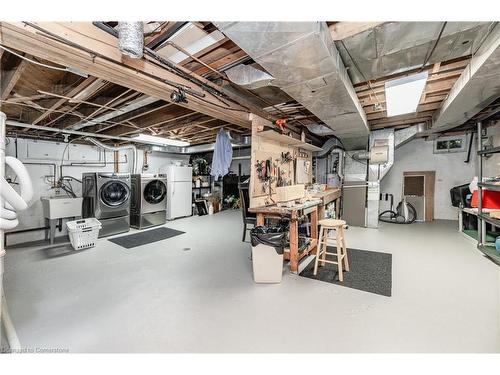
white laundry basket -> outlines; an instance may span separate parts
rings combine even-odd
[[[75,250],[80,250],[89,248],[94,247],[98,237],[99,231],[102,227],[102,224],[95,218],[88,218],[74,221],[70,221],[66,223],[71,244]]]

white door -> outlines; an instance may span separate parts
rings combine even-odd
[[[190,216],[192,212],[192,181],[185,181],[183,182],[169,182],[167,185],[168,198],[167,205],[167,219],[174,219],[180,217]]]

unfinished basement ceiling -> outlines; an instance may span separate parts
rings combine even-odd
[[[308,139],[318,145],[323,144],[326,138],[309,132],[307,126],[331,124],[342,114],[336,101],[346,99],[330,88],[336,84],[323,68],[329,66],[324,58],[311,65],[308,59],[303,60],[297,71],[309,79],[295,86],[289,80],[290,70],[276,82],[256,88],[239,86],[227,78],[224,73],[234,67],[250,67],[269,73],[290,62],[294,54],[273,63],[273,69],[256,61],[211,22],[166,22],[149,22],[144,44],[187,72],[224,90],[246,106],[234,104],[236,111],[225,111],[226,103],[215,101],[221,108],[207,104],[211,109],[207,115],[204,102],[194,105],[195,98],[188,97],[189,105],[179,105],[170,102],[168,94],[173,87],[161,83],[156,91],[142,90],[143,84],[130,85],[130,79],[117,80],[107,75],[82,77],[69,71],[54,70],[36,65],[0,48],[2,78],[1,109],[12,120],[59,128],[85,127],[81,129],[110,135],[157,134],[198,144],[214,142],[218,129],[224,127],[237,136],[249,134],[250,130],[240,119],[251,112],[270,119],[287,118],[287,128],[297,132],[305,130]],[[448,22],[437,40],[444,23],[368,22],[327,22],[331,47],[338,48],[340,61],[345,64],[359,107],[345,111],[345,115],[365,116],[370,129],[401,128],[424,122],[431,126],[445,100],[471,62],[471,57],[497,23]],[[64,64],[48,47],[58,43],[44,36],[44,32],[21,24],[0,23],[1,44],[9,41],[8,47],[20,56],[63,69],[71,64]],[[386,81],[419,71],[425,59],[429,77],[416,113],[387,118],[384,85]],[[103,43],[90,39],[87,48],[116,53],[116,38],[89,22],[76,24],[58,23],[39,23],[34,25],[53,28],[49,31],[65,30],[68,37],[74,35],[72,28],[79,28],[79,44],[88,35],[99,36]],[[459,129],[468,129],[474,120],[498,117],[498,88],[488,94],[488,103],[482,103],[454,124]],[[355,136],[357,130],[339,120],[346,133],[333,125],[333,134],[343,137]],[[41,131],[13,129],[8,131],[24,136],[52,136]],[[27,50],[28,45],[21,39],[32,33],[36,36],[36,51]],[[296,52],[313,58],[314,43]],[[273,37],[270,33],[266,44],[284,42]],[[164,69],[154,66],[155,75],[163,76]],[[24,32],[12,39],[11,28]],[[114,28],[118,22],[105,22],[109,27]],[[313,66],[321,75],[312,77]],[[224,119],[217,118],[220,110],[225,113]],[[151,61],[144,58],[140,64],[147,64]],[[80,57],[88,59],[88,54],[83,53]],[[363,72],[361,76],[355,65]],[[300,32],[294,23],[295,32]],[[167,41],[174,41],[175,47]]]
[[[355,84],[399,73],[418,68],[424,65],[447,61],[473,54],[487,35],[491,27],[492,22],[386,22],[344,39],[335,43],[348,70],[351,81]]]
[[[316,116],[339,137],[353,144],[353,147],[361,147],[366,143],[369,130],[365,116],[338,52],[335,47],[326,23],[322,22],[219,22],[215,25],[238,45],[276,79],[271,84],[279,87]]]

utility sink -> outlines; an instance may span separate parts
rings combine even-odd
[[[82,197],[73,198],[61,196],[53,196],[51,197],[41,197],[42,204],[44,217],[48,219],[55,219],[71,217],[81,217],[82,213]]]

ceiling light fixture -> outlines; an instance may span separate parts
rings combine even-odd
[[[170,139],[162,137],[149,135],[145,134],[138,134],[140,135],[133,136],[133,140],[140,141],[156,145],[171,146],[185,147],[190,145],[190,143],[185,141]]]
[[[385,89],[387,113],[388,117],[416,112],[418,105],[428,77],[428,71],[389,81],[385,83]]]

